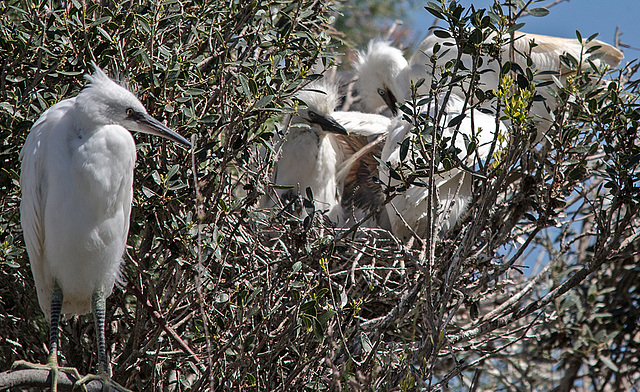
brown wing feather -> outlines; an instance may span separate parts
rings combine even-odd
[[[360,209],[366,212],[370,211],[381,205],[384,200],[384,196],[381,186],[373,181],[373,177],[378,177],[378,162],[374,157],[380,157],[382,146],[381,139],[376,139],[377,143],[369,142],[367,138],[359,136],[347,136],[345,142],[354,153],[363,149],[368,149],[364,154],[351,165],[344,181],[344,189],[342,203],[343,208],[351,214],[356,209]]]

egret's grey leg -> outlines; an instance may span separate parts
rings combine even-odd
[[[57,360],[59,332],[59,323],[63,299],[63,294],[61,288],[55,282],[51,295],[51,325],[50,330],[49,353],[47,360],[47,365],[35,364],[25,361],[17,361],[12,365],[12,369],[22,368],[43,369],[49,370],[51,377],[51,391],[56,392],[59,372],[62,371],[69,373],[77,379],[80,379],[79,374],[75,368],[65,367],[60,367]]]
[[[109,376],[107,359],[106,355],[105,322],[106,302],[103,290],[99,289],[92,295],[92,304],[96,331],[99,367],[99,373]]]
[[[117,391],[129,391],[115,382],[110,378],[106,353],[105,323],[106,301],[103,289],[97,289],[92,296],[92,308],[94,315],[99,364],[98,375],[88,375],[79,380],[76,385],[84,385],[90,381],[96,379],[101,381],[103,386],[103,391],[107,392],[113,389]]]
[[[48,363],[51,367],[52,391],[53,392],[57,391],[58,369],[57,353],[58,349],[59,327],[59,321],[61,312],[63,297],[62,291],[56,282],[51,293],[51,320],[50,335]]]

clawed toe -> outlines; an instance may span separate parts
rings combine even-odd
[[[58,374],[61,372],[67,373],[77,380],[81,380],[81,378],[76,368],[70,367],[62,367],[58,365],[57,360],[51,356],[46,364],[42,364],[34,363],[22,360],[16,361],[11,365],[11,370],[26,369],[48,370],[50,372],[51,382],[51,392],[57,392]],[[82,391],[86,392],[86,388],[84,386]]]
[[[110,392],[114,391],[119,392],[131,392],[131,391],[118,384],[105,374],[97,374],[99,375],[92,374],[88,374],[77,381],[74,385],[73,391],[77,387],[82,387],[86,389],[85,385],[93,380],[97,380],[101,382],[103,386],[103,392]]]

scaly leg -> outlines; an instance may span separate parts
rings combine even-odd
[[[70,374],[77,379],[80,379],[79,374],[75,368],[67,367],[60,367],[57,360],[59,329],[59,322],[63,298],[63,294],[56,282],[52,291],[51,298],[51,323],[49,349],[49,355],[47,360],[47,364],[36,364],[21,360],[13,363],[11,368],[14,369],[20,368],[45,369],[50,371],[51,379],[51,391],[56,392],[59,372],[62,371]]]
[[[113,381],[110,377],[108,371],[108,366],[106,354],[105,323],[106,302],[103,289],[99,289],[92,295],[92,307],[94,316],[97,340],[99,367],[98,375],[87,375],[76,382],[76,385],[83,385],[92,380],[100,380],[103,386],[103,391],[107,392],[114,388],[117,391],[130,392],[130,391]]]

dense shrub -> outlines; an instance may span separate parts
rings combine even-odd
[[[259,201],[270,188],[271,169],[279,151],[278,139],[288,131],[278,121],[298,104],[291,97],[320,67],[338,62],[332,25],[340,4],[310,1],[232,2],[178,1],[70,2],[9,0],[0,4],[0,242],[0,370],[7,370],[16,359],[44,362],[48,328],[39,308],[19,223],[19,152],[32,123],[51,105],[80,91],[91,60],[132,86],[149,112],[196,142],[195,154],[147,135],[136,135],[138,150],[133,210],[122,284],[107,301],[107,341],[114,380],[134,390],[282,390],[442,390],[447,388],[497,390],[568,390],[578,379],[588,389],[625,389],[638,384],[638,302],[639,196],[638,85],[619,70],[605,76],[594,68],[575,73],[564,86],[535,86],[534,70],[502,68],[516,83],[499,92],[474,93],[475,102],[484,99],[496,109],[520,104],[503,119],[510,129],[508,146],[489,164],[475,166],[474,203],[459,225],[443,238],[425,238],[407,246],[382,229],[360,229],[347,233],[331,227],[319,214],[306,224],[285,211],[261,209]],[[468,54],[496,54],[496,47],[483,41],[493,32],[516,30],[518,21],[498,8],[474,11],[446,2],[426,7],[446,22],[445,29]],[[61,362],[84,374],[97,371],[93,326],[89,316],[76,316],[61,324]],[[555,87],[559,102],[554,121],[539,144],[531,135],[527,90]],[[475,76],[474,71],[448,66],[452,76],[435,84],[442,92]],[[433,132],[433,120],[416,118],[416,132]],[[410,102],[404,109],[409,118],[417,112]],[[579,59],[565,58],[566,66],[576,68]],[[448,140],[439,140],[444,155]]]

